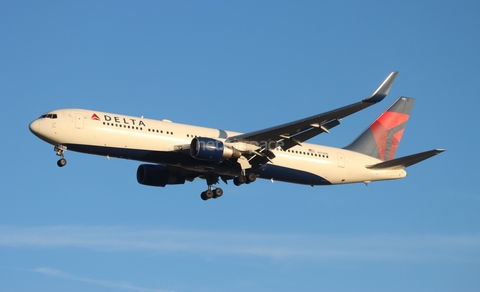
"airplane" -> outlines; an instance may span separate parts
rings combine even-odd
[[[208,189],[200,194],[203,200],[220,197],[224,194],[222,188],[214,186],[221,180],[226,183],[231,179],[236,186],[252,183],[258,178],[312,186],[363,183],[367,185],[373,181],[400,179],[408,175],[404,169],[446,150],[436,149],[399,158],[394,157],[416,99],[401,96],[362,133],[346,147],[340,148],[304,143],[309,139],[323,133],[327,133],[340,124],[340,120],[381,101],[386,97],[398,73],[394,71],[389,75],[372,95],[358,102],[326,112],[291,122],[247,133],[242,133],[175,123],[169,120],[157,120],[83,109],[62,109],[51,111],[30,123],[29,130],[39,138],[53,145],[56,153],[60,158],[57,163],[62,168],[67,162],[64,156],[66,150],[145,162],[138,167],[136,175],[138,183],[149,186],[164,187],[168,185],[183,184],[196,178],[206,179]]]

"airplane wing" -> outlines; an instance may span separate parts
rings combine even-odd
[[[236,142],[257,143],[257,145],[263,145],[267,142],[276,141],[277,143],[282,142],[279,146],[286,150],[324,132],[329,133],[330,129],[340,124],[340,119],[355,113],[383,100],[388,93],[398,73],[396,70],[390,74],[375,92],[370,96],[359,102],[330,111],[288,123],[256,131],[234,136],[228,138],[226,142]],[[269,160],[276,156],[267,149],[261,149]]]

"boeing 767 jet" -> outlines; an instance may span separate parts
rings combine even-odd
[[[44,114],[29,124],[30,131],[39,138],[53,145],[56,153],[60,158],[57,163],[60,167],[66,166],[65,151],[69,150],[83,153],[135,160],[143,162],[137,169],[137,181],[143,185],[164,187],[173,184],[183,184],[196,178],[205,178],[208,188],[200,194],[203,200],[221,197],[224,190],[214,186],[221,180],[226,183],[231,179],[236,186],[252,183],[259,178],[313,186],[358,183],[405,178],[406,174],[405,168],[445,151],[436,149],[399,158],[394,157],[415,100],[408,97],[400,97],[362,133],[346,147],[338,148],[306,143],[310,138],[323,133],[327,133],[340,124],[340,120],[381,101],[386,97],[398,73],[393,71],[372,95],[358,102],[326,112],[291,122],[252,132],[242,133],[175,123],[168,120],[155,120],[84,109],[59,109]]]

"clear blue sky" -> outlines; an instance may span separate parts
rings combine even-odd
[[[0,291],[361,291],[478,291],[480,287],[480,209],[478,139],[480,23],[479,1],[240,1],[0,1],[0,85],[2,133],[0,173]],[[381,103],[342,121],[329,135],[320,135],[311,142],[340,147],[350,142],[400,95],[418,98],[396,156],[401,156],[436,148],[447,148],[447,152],[408,169],[410,175],[403,180],[342,186],[310,187],[262,180],[247,186],[222,186],[226,194],[219,200],[202,201],[199,196],[206,182],[199,180],[180,186],[154,188],[138,185],[135,177],[137,162],[67,152],[68,166],[58,169],[53,147],[35,137],[28,131],[28,124],[43,113],[58,108],[79,107],[245,132],[272,126],[355,102],[369,95],[393,69],[400,73],[388,97]]]

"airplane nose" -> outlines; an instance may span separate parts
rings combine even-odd
[[[29,126],[30,131],[34,134],[37,134],[39,130],[40,126],[40,122],[38,120],[34,120],[36,121],[31,122]]]

